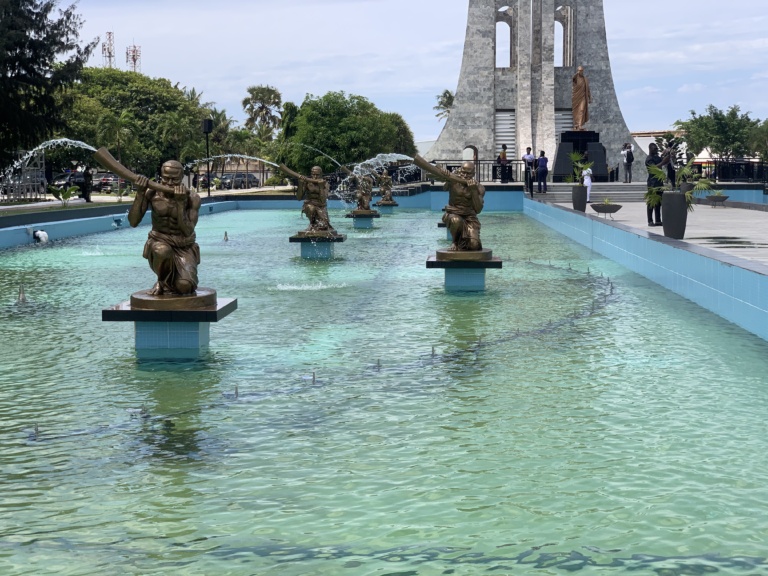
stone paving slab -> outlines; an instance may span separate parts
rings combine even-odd
[[[684,241],[696,245],[722,252],[728,255],[753,261],[768,264],[768,212],[728,207],[713,207],[706,205],[696,205],[694,212],[689,211]],[[646,204],[642,202],[622,202],[622,208],[613,215],[613,221],[628,226],[663,236],[663,229],[659,227],[648,227],[647,222]],[[587,205],[587,214],[598,216],[602,219],[604,215],[599,215]],[[571,203],[561,203],[560,205],[571,209]]]

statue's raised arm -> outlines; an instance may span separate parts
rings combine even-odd
[[[279,164],[280,170],[284,172],[290,176],[297,179],[301,181],[308,182],[320,185],[325,183],[325,181],[322,177],[320,178],[311,178],[300,174],[292,170],[283,164]]]
[[[461,178],[456,175],[429,162],[418,154],[414,155],[414,162],[418,167],[431,174],[437,179],[444,180],[456,183],[462,183],[466,182],[465,179]]]

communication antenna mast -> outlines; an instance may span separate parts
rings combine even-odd
[[[141,46],[132,45],[127,47],[126,52],[126,62],[130,70],[136,72],[141,72]]]
[[[106,41],[102,43],[103,65],[107,68],[115,68],[115,59],[114,36],[113,32],[106,32]]]

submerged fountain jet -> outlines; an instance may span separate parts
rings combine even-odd
[[[25,295],[24,287],[23,283],[19,286],[19,291],[17,300],[17,304],[22,304],[27,303],[27,299]]]

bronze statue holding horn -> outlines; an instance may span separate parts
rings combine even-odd
[[[381,174],[378,175],[379,186],[381,197],[379,204],[395,203],[392,196],[392,178],[389,174],[386,167],[384,167]]]
[[[357,188],[355,196],[356,206],[356,211],[371,211],[371,207],[370,205],[373,194],[373,187],[374,181],[372,176],[368,174],[361,176],[354,173],[344,166],[341,166],[342,171],[346,173],[351,181],[355,184]]]
[[[302,212],[309,220],[309,225],[304,232],[305,235],[314,234],[335,234],[335,230],[330,223],[327,208],[327,199],[330,188],[329,184],[323,177],[322,169],[318,166],[312,167],[310,177],[304,176],[288,168],[283,163],[278,166],[285,173],[298,180],[298,187],[296,193],[297,199],[304,201]]]
[[[157,276],[157,280],[149,295],[194,295],[198,286],[197,268],[200,262],[200,251],[196,240],[195,227],[198,221],[201,200],[197,193],[189,189],[182,183],[183,167],[178,161],[170,160],[161,165],[161,183],[150,181],[146,176],[136,175],[116,161],[105,148],[101,148],[94,156],[102,165],[136,185],[137,193],[128,214],[129,225],[137,227],[151,206],[152,227],[144,248],[144,256]]]
[[[454,251],[482,251],[482,244],[480,238],[480,222],[477,216],[483,209],[485,189],[483,185],[475,180],[475,164],[471,161],[465,161],[457,171],[453,173],[433,165],[417,154],[414,158],[414,163],[437,178],[446,181],[443,188],[449,192],[449,199],[442,220],[451,233],[453,242],[449,250]]]

